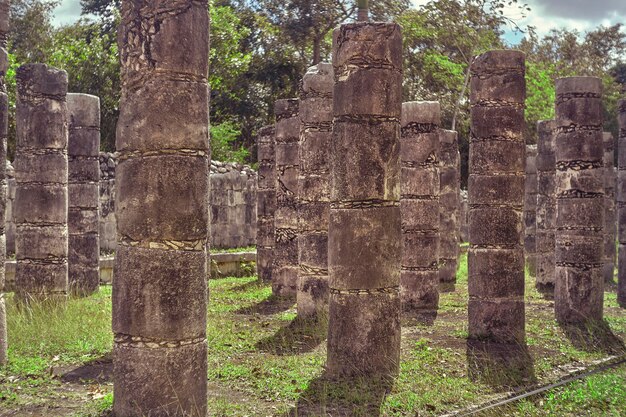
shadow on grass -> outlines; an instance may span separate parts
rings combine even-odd
[[[271,295],[268,298],[254,305],[242,308],[235,311],[236,314],[249,314],[272,315],[289,310],[295,303],[295,297],[282,297]]]
[[[112,382],[113,372],[113,363],[111,353],[100,358],[88,362],[67,372],[63,373],[60,377],[61,381],[71,383],[93,382],[102,383]]]
[[[536,283],[535,286],[536,289],[543,298],[547,300],[554,300],[554,284],[552,283]]]
[[[608,354],[622,354],[626,353],[626,346],[622,340],[612,332],[605,320],[601,322],[593,322],[577,325],[567,324],[569,325],[561,325],[562,330],[575,348],[587,352],[602,352]]]
[[[327,336],[328,322],[326,318],[320,319],[305,319],[298,316],[288,325],[281,328],[272,336],[262,339],[257,343],[256,348],[262,351],[278,355],[291,355],[309,352],[316,348]]]
[[[244,284],[238,285],[230,289],[230,291],[237,292],[245,292],[249,290],[254,289],[262,288],[267,285],[268,285],[268,283],[258,280],[254,280]]]
[[[481,382],[497,390],[506,391],[510,388],[516,388],[528,385],[536,382],[533,361],[526,345],[497,343],[481,340],[467,339],[467,352],[468,374],[471,380]]]
[[[438,314],[437,311],[402,311],[402,325],[407,327],[420,326],[433,326]]]
[[[393,387],[393,381],[376,378],[367,378],[363,377],[334,379],[325,374],[311,381],[308,388],[301,395],[293,409],[292,409],[282,417],[320,417],[324,416],[343,417],[355,417],[359,416],[368,417],[378,417],[382,415],[381,407],[386,397]]]

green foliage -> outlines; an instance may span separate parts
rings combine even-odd
[[[293,300],[275,298],[271,294],[271,285],[258,282],[257,277],[230,278],[209,280],[210,298],[207,314],[208,378],[213,393],[209,405],[210,415],[288,415],[318,415],[293,410],[294,404],[313,412],[332,411],[338,400],[367,416],[365,405],[367,385],[342,386],[321,379],[326,352],[323,329],[313,323],[297,319]],[[9,366],[0,370],[0,414],[8,410],[15,415],[38,406],[56,405],[75,409],[76,416],[95,417],[111,409],[112,385],[82,384],[82,390],[96,390],[96,396],[61,382],[50,373],[61,366],[77,366],[109,353],[112,345],[110,287],[101,287],[100,292],[87,298],[71,299],[65,307],[52,311],[39,308],[18,310],[8,296]],[[495,394],[490,387],[470,380],[466,368],[467,306],[467,254],[462,254],[460,261],[455,292],[441,294],[438,318],[432,326],[403,323],[402,357],[400,373],[391,391],[378,399],[382,416],[436,416],[493,399]],[[528,399],[494,415],[566,416],[587,415],[618,416],[625,406],[626,368],[615,370],[550,392],[542,397]],[[559,377],[559,370],[573,365],[586,366],[604,354],[579,351],[572,345],[554,320],[551,304],[534,289],[534,279],[527,276],[526,289],[527,317],[527,334],[537,376],[544,383]],[[619,337],[626,336],[626,322],[617,305],[614,293],[607,293],[605,307],[610,326]]]
[[[237,148],[234,146],[241,132],[233,122],[227,122],[229,121],[215,125],[211,125],[210,129],[211,145],[211,157],[213,160],[238,162],[243,163],[248,155],[248,150],[242,147]]]
[[[537,398],[526,399],[508,407],[505,414],[513,416],[579,416],[583,415],[594,416],[622,416],[626,406],[626,366],[623,365],[615,370],[592,376],[587,379],[580,380],[566,386],[555,389]]]
[[[212,23],[211,30],[210,68],[212,140],[214,157],[224,160],[254,162],[256,158],[254,138],[259,127],[273,123],[273,106],[276,99],[297,96],[300,79],[310,64],[330,59],[332,29],[339,24],[355,20],[357,3],[353,0],[211,0],[209,11]],[[373,21],[396,20],[403,26],[404,70],[403,100],[439,100],[442,110],[442,126],[459,131],[462,160],[462,180],[466,180],[469,128],[469,101],[468,70],[474,56],[487,50],[508,47],[502,37],[506,28],[518,29],[516,22],[507,15],[512,9],[520,20],[530,9],[516,0],[434,0],[413,8],[408,0],[382,0],[368,4]],[[102,105],[102,148],[113,151],[120,90],[118,56],[115,36],[119,17],[119,0],[80,0],[84,13],[98,18],[94,21],[84,20],[72,25],[55,29],[51,24],[51,11],[58,2],[46,0],[14,0],[11,5],[12,21],[9,45],[12,69],[25,62],[40,61],[68,70],[71,91],[99,95]],[[537,120],[553,118],[554,79],[571,75],[595,75],[602,78],[605,88],[605,130],[616,132],[615,105],[626,80],[623,57],[626,52],[626,38],[621,24],[580,32],[573,30],[554,30],[540,38],[532,27],[526,28],[526,37],[517,47],[527,53],[527,142],[535,143],[535,128]],[[9,155],[14,148],[14,125],[10,126]],[[9,92],[14,105],[14,84],[9,84]]]
[[[525,117],[527,126],[527,137],[532,138],[536,138],[536,126],[538,121],[545,120],[550,120],[554,118],[555,89],[554,80],[554,69],[552,65],[532,62],[527,62],[526,69],[526,106]],[[530,142],[536,142],[536,140],[531,139]]]
[[[46,0],[12,0],[10,3],[10,21],[9,44],[9,51],[15,54],[17,61],[22,63],[31,62],[45,62],[52,42],[52,35],[54,31],[51,22],[51,15],[53,10],[61,2],[56,0],[52,1]]]
[[[113,36],[101,33],[97,24],[81,21],[73,25],[62,27],[55,32],[53,45],[49,53],[47,63],[55,67],[63,69],[68,73],[68,91],[95,95],[100,98],[101,112],[101,149],[108,151],[115,151],[115,135],[120,93],[120,68],[117,45]]]
[[[236,88],[235,81],[248,71],[252,56],[250,51],[243,50],[242,43],[250,34],[251,30],[243,24],[234,7],[216,5],[212,3],[210,7],[211,27],[211,38],[209,83],[213,94],[222,94],[236,100],[236,95],[231,91]]]
[[[506,2],[499,1],[472,0],[435,0],[417,8],[405,11],[397,18],[403,29],[404,69],[404,101],[421,100],[439,101],[441,105],[442,128],[458,130],[461,155],[461,166],[463,185],[467,176],[467,159],[469,144],[469,83],[468,70],[474,56],[490,49],[498,49],[504,46],[501,37],[505,25],[512,22],[500,12]],[[511,5],[518,3],[514,0]]]
[[[530,27],[526,36],[519,45],[519,49],[525,52],[527,57],[527,109],[526,118],[529,135],[526,140],[531,143],[535,141],[534,135],[537,120],[553,117],[554,82],[557,78],[572,76],[595,76],[601,78],[603,83],[604,130],[617,134],[616,113],[617,115],[617,101],[621,93],[622,85],[621,60],[626,52],[626,34],[621,23],[607,27],[601,26],[582,34],[576,30],[554,29],[542,38],[538,37],[534,29]]]
[[[111,291],[110,287],[104,287],[101,291],[90,298],[90,303],[75,300],[51,309],[44,305],[35,304],[31,306],[19,308],[12,302],[8,302],[7,315],[7,324],[10,329],[9,370],[13,374],[26,375],[37,373],[37,369],[47,369],[55,363],[74,363],[97,358],[110,351],[112,345],[110,323],[110,301]]]

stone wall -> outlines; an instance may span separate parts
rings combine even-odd
[[[211,248],[231,248],[251,246],[256,244],[256,201],[257,173],[249,167],[236,163],[224,163],[217,161],[211,161],[210,174],[210,185],[211,189],[210,198]]]
[[[256,203],[257,173],[249,167],[236,163],[224,163],[217,161],[211,161],[211,190],[210,198],[211,248],[231,248],[251,246],[256,244]],[[116,153],[101,152],[99,157],[100,167],[100,222],[99,226],[101,251],[109,252],[115,250],[116,244],[115,199],[115,181]],[[7,234],[7,253],[11,254],[15,253],[15,225],[13,221],[13,199],[15,195],[15,184],[12,165],[8,162],[7,171],[9,188],[8,193],[6,226]]]

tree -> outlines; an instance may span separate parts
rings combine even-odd
[[[254,8],[260,13],[266,15],[271,22],[282,30],[295,47],[304,66],[314,65],[329,57],[331,44],[329,36],[332,30],[338,25],[347,21],[356,19],[357,5],[354,0],[259,0]],[[409,0],[380,0],[369,5],[372,20],[385,21],[395,18],[408,9],[410,5]]]
[[[46,63],[68,71],[69,91],[95,95],[100,98],[101,108],[101,149],[108,151],[115,150],[116,125],[119,113],[120,85],[120,68],[117,45],[111,35],[101,32],[99,24],[82,20],[70,26],[65,26],[55,31],[52,46]]]
[[[120,18],[119,12],[120,8],[120,0],[81,0],[80,2],[83,15],[95,15],[99,20],[102,32],[114,37],[115,39],[115,35]]]
[[[602,79],[604,88],[603,101],[605,120],[604,129],[617,135],[617,126],[615,116],[621,91],[620,76],[620,60],[626,52],[626,34],[622,32],[623,24],[608,26],[601,26],[585,33],[574,30],[562,29],[552,30],[540,40],[533,28],[529,28],[528,33],[518,47],[525,52],[529,63],[527,72],[528,92],[526,119],[529,131],[527,140],[534,143],[536,124],[537,120],[553,118],[554,113],[554,82],[556,78],[571,76],[595,76]]]
[[[620,61],[614,65],[610,70],[610,74],[621,87],[622,93],[626,93],[626,61]]]
[[[58,1],[38,0],[12,0],[10,6],[10,16],[11,22],[9,34],[9,52],[15,55],[17,61],[22,63],[31,62],[45,62],[49,50],[52,42],[53,27],[51,22],[52,12],[59,3]]]
[[[398,19],[403,28],[404,66],[404,100],[435,100],[440,102],[442,113],[442,127],[459,131],[459,141],[461,153],[462,180],[464,185],[467,178],[467,169],[469,142],[469,68],[474,56],[491,49],[496,49],[506,47],[502,38],[504,28],[508,25],[520,31],[515,22],[505,15],[503,9],[510,2],[481,0],[434,0],[416,9],[410,9],[401,14]],[[511,0],[510,5],[517,5],[523,11],[528,11],[527,6]]]

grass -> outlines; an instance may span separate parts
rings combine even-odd
[[[597,374],[551,391],[544,395],[522,400],[515,404],[509,405],[505,408],[505,415],[519,417],[542,416],[546,415],[570,417],[587,416],[611,416],[618,417],[626,415],[626,365],[622,365],[613,371],[601,374]],[[494,416],[503,414],[503,409],[489,413]]]
[[[499,390],[483,382],[473,382],[468,375],[467,338],[467,262],[464,254],[460,263],[456,292],[441,294],[438,318],[431,326],[403,322],[401,370],[390,391],[369,381],[333,382],[324,379],[325,346],[323,326],[298,320],[292,301],[272,297],[270,286],[257,283],[255,277],[211,279],[207,334],[209,349],[208,363],[209,402],[210,416],[322,416],[335,409],[335,415],[347,415],[424,416],[439,415],[493,399],[501,395]],[[37,415],[95,417],[105,415],[112,405],[112,386],[109,380],[68,381],[63,375],[77,367],[108,356],[111,348],[111,314],[110,287],[102,287],[99,293],[86,299],[74,299],[53,311],[41,309],[17,310],[10,297],[8,302],[9,366],[0,371],[0,415],[22,415],[25,411],[55,409]],[[514,404],[498,414],[525,416],[598,415],[625,415],[626,408],[626,371],[623,367]],[[528,350],[533,359],[535,380],[545,383],[556,380],[572,368],[584,366],[604,357],[605,353],[582,350],[573,345],[553,319],[552,302],[542,299],[530,278],[526,281]],[[622,339],[626,338],[626,314],[618,308],[614,293],[606,293],[605,314],[610,329]]]
[[[247,246],[249,247],[228,248],[216,248],[212,249],[212,253],[228,253],[249,252],[256,252],[256,246]]]

